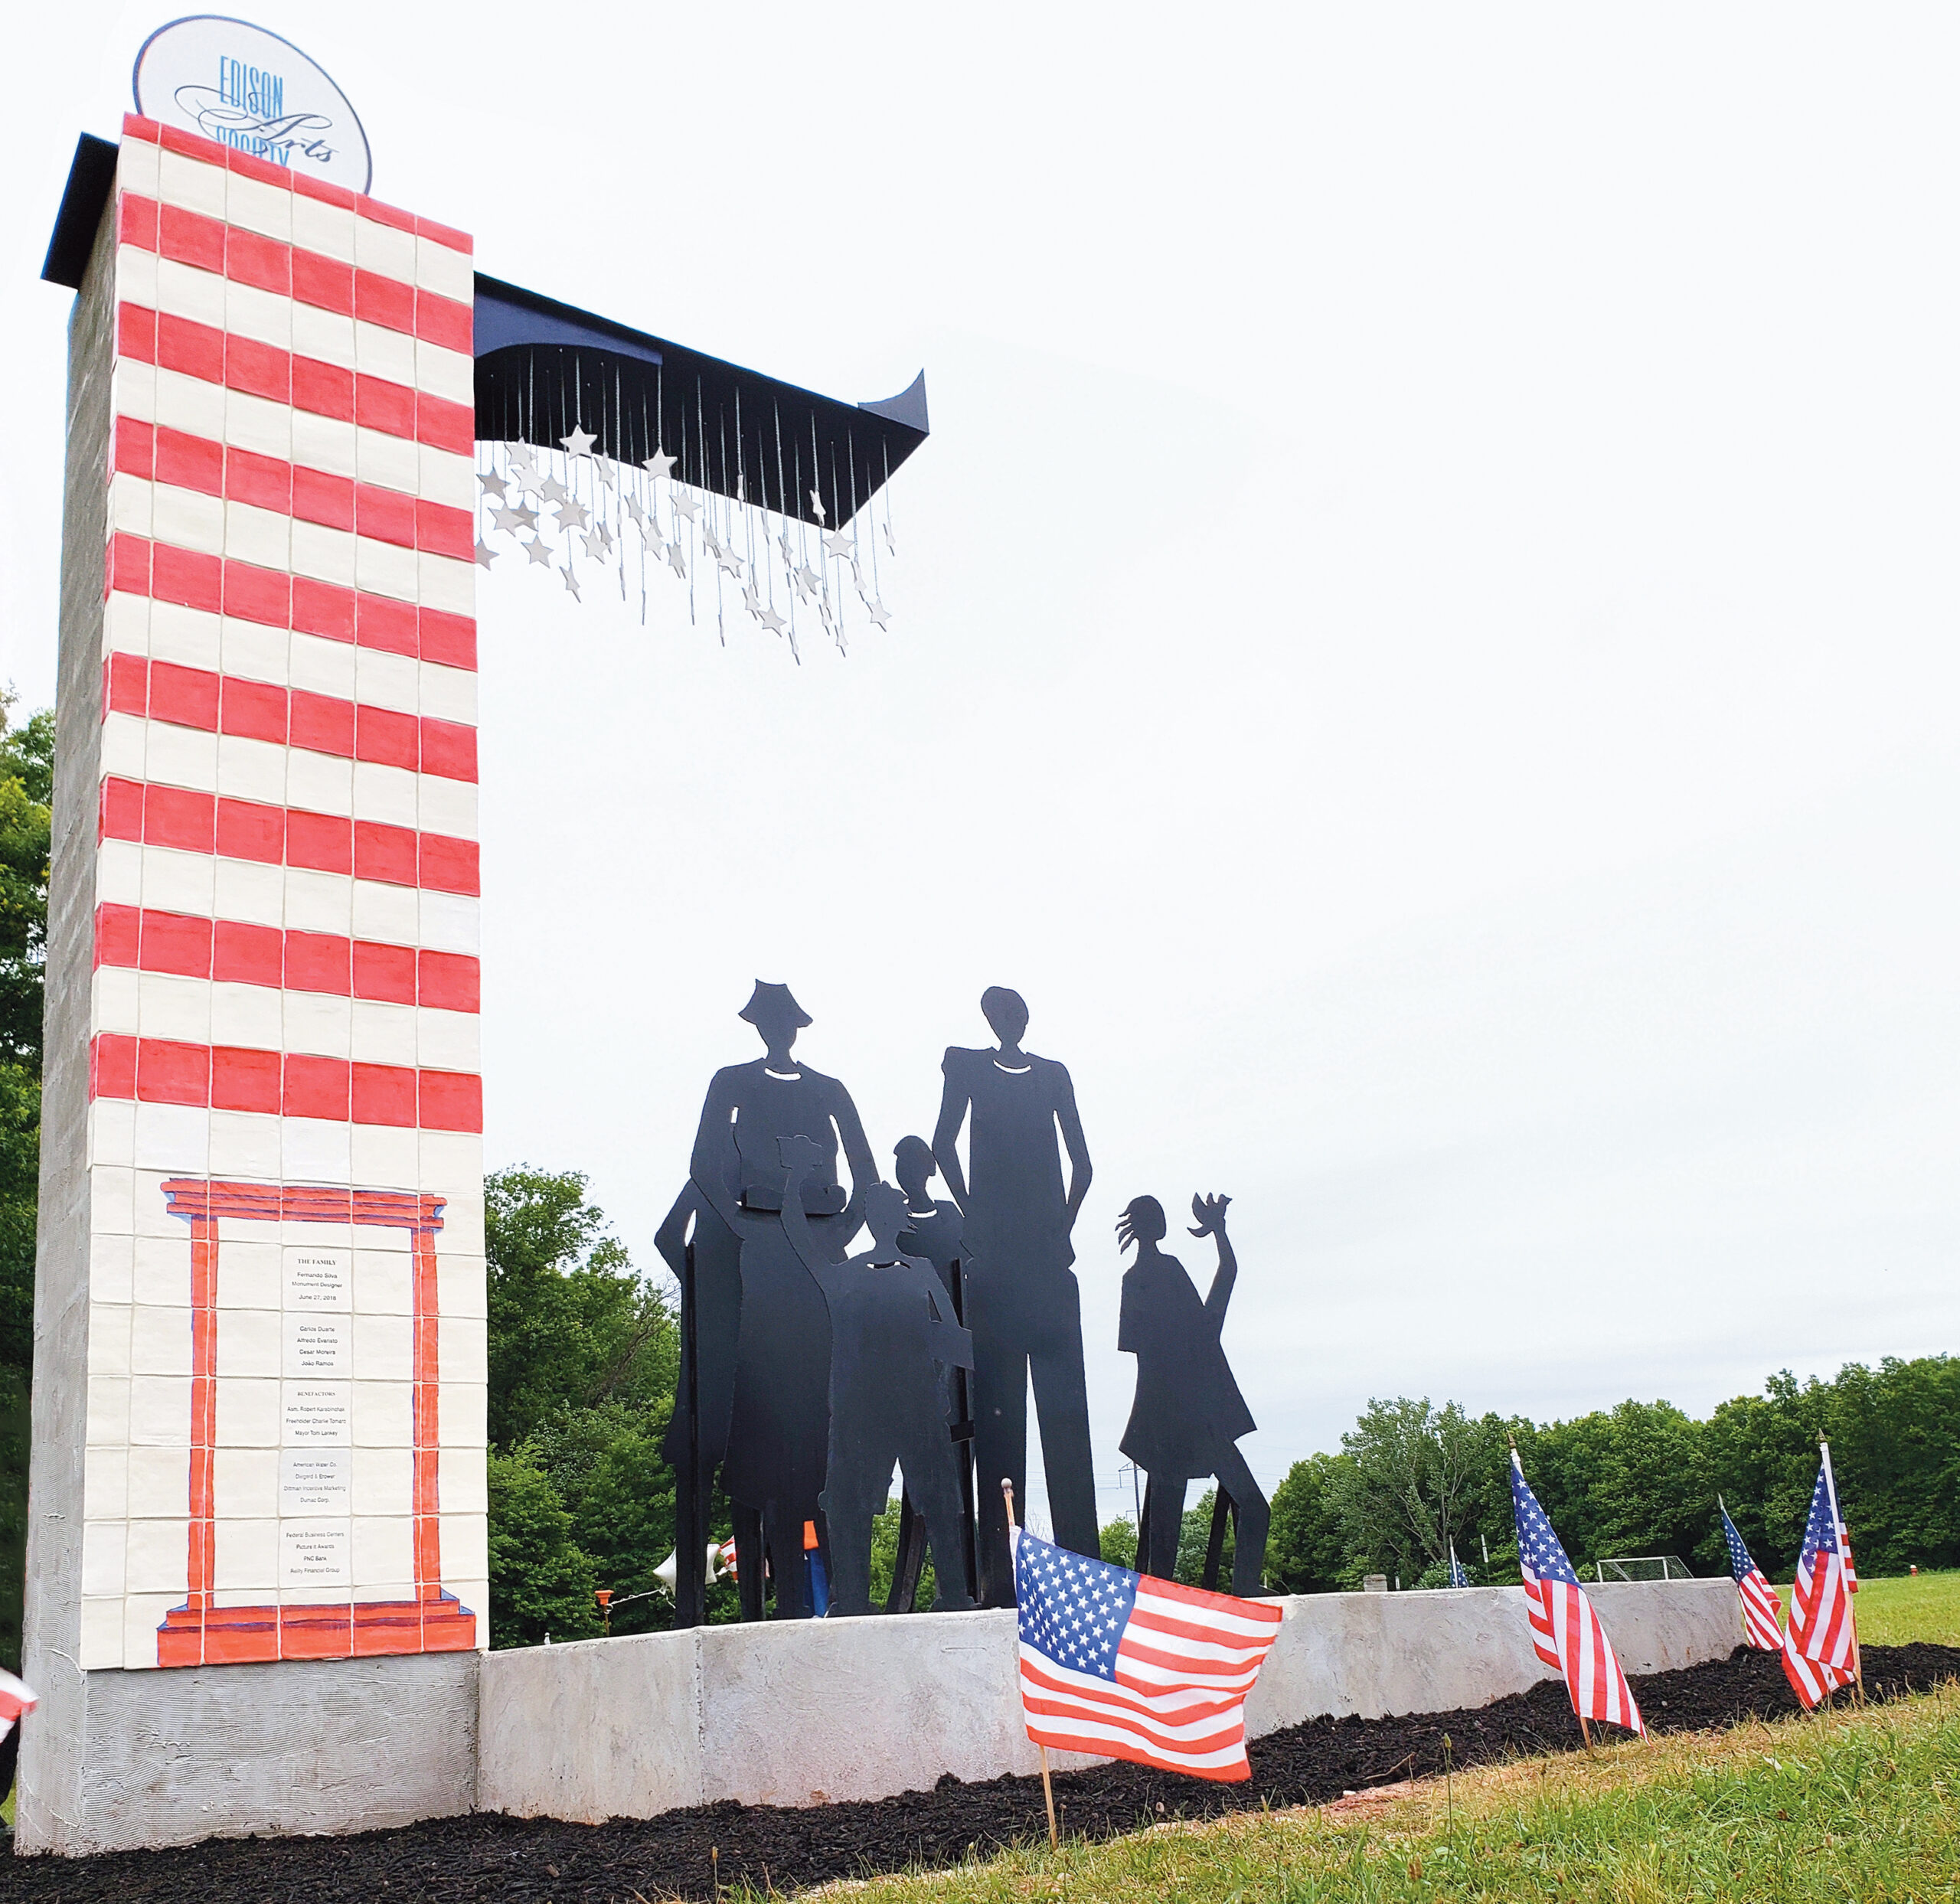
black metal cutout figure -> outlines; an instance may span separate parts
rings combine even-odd
[[[902,1252],[931,1261],[951,1301],[953,1320],[965,1324],[965,1302],[960,1211],[952,1201],[933,1198],[929,1184],[937,1170],[929,1145],[920,1136],[901,1138],[894,1153],[896,1177],[906,1199],[908,1227],[897,1239]],[[941,1364],[940,1376],[946,1420],[953,1443],[961,1493],[962,1550],[959,1566],[969,1602],[978,1596],[974,1545],[974,1488],[970,1364],[965,1367]],[[903,1493],[893,1574],[884,1610],[893,1613],[913,1611],[926,1558],[926,1527],[909,1488]]]
[[[723,1488],[737,1506],[736,1539],[746,1615],[760,1615],[763,1553],[769,1554],[779,1618],[807,1618],[811,1612],[804,1565],[804,1524],[821,1520],[829,1413],[830,1321],[825,1295],[783,1229],[782,1138],[806,1138],[816,1153],[799,1177],[800,1208],[809,1246],[825,1262],[840,1259],[861,1221],[864,1194],[878,1174],[851,1097],[840,1082],[799,1063],[790,1054],[799,1030],[812,1022],[783,985],[759,981],[740,1016],[754,1027],[766,1047],[763,1059],[718,1071],[709,1086],[692,1154],[690,1186],[707,1209],[697,1214],[695,1254],[697,1379],[706,1422],[711,1373],[727,1367],[727,1430],[720,1449]],[[739,1239],[740,1291],[732,1360],[720,1341],[708,1347],[710,1329],[726,1329],[729,1306],[721,1291],[711,1325],[701,1243],[710,1216]],[[839,1148],[851,1171],[849,1196],[838,1180]],[[704,1432],[700,1440],[704,1464],[716,1437]]]
[[[1123,1275],[1118,1347],[1138,1358],[1134,1406],[1119,1448],[1148,1478],[1138,1538],[1138,1570],[1159,1578],[1173,1578],[1188,1482],[1197,1476],[1215,1475],[1220,1491],[1207,1566],[1207,1586],[1215,1585],[1227,1502],[1236,1522],[1232,1590],[1243,1597],[1259,1594],[1269,1520],[1268,1504],[1236,1443],[1256,1427],[1225,1357],[1220,1337],[1238,1269],[1225,1225],[1229,1197],[1193,1197],[1194,1236],[1214,1237],[1219,1261],[1209,1293],[1202,1301],[1182,1263],[1158,1247],[1168,1231],[1165,1212],[1155,1198],[1144,1195],[1130,1202],[1116,1227],[1120,1247],[1136,1246],[1136,1259]]]
[[[981,1008],[1000,1041],[998,1050],[949,1048],[943,1060],[944,1093],[931,1148],[962,1218],[968,1324],[975,1337],[975,1461],[988,1483],[979,1490],[979,1576],[984,1605],[1014,1603],[1004,1498],[991,1478],[1011,1478],[1018,1497],[1026,1498],[1027,1392],[1032,1376],[1056,1544],[1099,1558],[1077,1282],[1070,1234],[1093,1174],[1069,1074],[1063,1065],[1022,1050],[1028,1011],[1018,994],[997,986],[984,993]],[[963,1172],[957,1146],[962,1125],[969,1126],[969,1167]],[[1065,1189],[1057,1132],[1070,1168]]]
[[[802,1136],[781,1139],[780,1229],[824,1295],[829,1311],[829,1421],[827,1481],[822,1502],[827,1530],[832,1615],[868,1614],[872,1522],[885,1506],[895,1461],[903,1470],[906,1493],[919,1503],[940,1575],[939,1604],[957,1611],[972,1604],[960,1582],[964,1551],[958,1472],[935,1366],[971,1367],[972,1336],[950,1318],[950,1298],[929,1260],[903,1254],[898,1241],[909,1217],[905,1194],[882,1182],[869,1187],[862,1200],[872,1246],[841,1261],[831,1260],[803,1213],[802,1187],[821,1175],[828,1161],[818,1145]]]

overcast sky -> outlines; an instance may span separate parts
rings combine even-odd
[[[1230,1191],[1243,1271],[1226,1338],[1260,1429],[1246,1447],[1263,1480],[1337,1437],[1370,1396],[1411,1393],[1545,1418],[1658,1394],[1699,1412],[1773,1371],[1960,1347],[1955,561],[1960,26],[1946,8],[1293,8],[1228,13],[1040,7],[297,5],[255,0],[250,15],[312,52],[363,116],[381,197],[472,230],[484,270],[843,398],[882,397],[927,367],[933,435],[893,485],[893,628],[803,662],[746,624],[725,648],[656,582],[651,619],[501,567],[482,586],[488,1154],[583,1171],[640,1262],[681,1178],[707,1075],[758,1051],[736,1014],[756,976],[787,980],[816,1021],[799,1050],[851,1089],[879,1153],[933,1119],[943,1047],[985,1040],[979,991],[1011,984],[1032,1007],[1028,1046],[1071,1067],[1096,1171],[1076,1236],[1102,1506],[1114,1511],[1132,1366],[1116,1354],[1116,1210],[1138,1192]],[[0,672],[40,704],[54,682],[65,292],[35,281],[76,133],[116,134],[136,47],[168,9],[66,2],[13,20],[1,227],[11,447],[0,464]]]

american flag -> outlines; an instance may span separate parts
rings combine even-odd
[[[1249,1778],[1243,1706],[1281,1624],[1281,1608],[1148,1577],[1076,1554],[1020,1530],[1014,1537],[1021,1693],[1029,1739],[1043,1746],[1129,1760],[1212,1780]]]
[[[1645,1726],[1607,1635],[1544,1512],[1524,1480],[1516,1451],[1513,1450],[1511,1482],[1520,1559],[1535,1651],[1542,1661],[1564,1674],[1576,1716],[1616,1724],[1644,1735]]]
[[[1847,1565],[1840,1543],[1838,1521],[1827,1452],[1815,1487],[1792,1591],[1788,1641],[1783,1656],[1785,1674],[1802,1702],[1809,1708],[1856,1677],[1857,1639]]]
[[[18,1677],[0,1668],[0,1739],[3,1739],[15,1723],[38,1704],[38,1696]]]
[[[1721,1510],[1724,1536],[1733,1578],[1737,1588],[1748,1644],[1755,1649],[1782,1652],[1785,1643],[1781,1622],[1781,1602],[1772,1586],[1753,1561],[1743,1540],[1723,1507]]]
[[[1449,1559],[1449,1584],[1451,1588],[1469,1587],[1472,1583],[1466,1569],[1454,1554],[1453,1542],[1450,1546]]]

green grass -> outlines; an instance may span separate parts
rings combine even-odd
[[[1854,1605],[1860,1643],[1870,1645],[1896,1645],[1919,1640],[1960,1647],[1960,1570],[1863,1581]]]
[[[1704,1736],[1618,1744],[1592,1754],[1524,1761],[1332,1807],[1239,1817],[1203,1826],[1164,1826],[1106,1844],[1022,1850],[959,1870],[829,1887],[864,1904],[1019,1904],[1031,1899],[1095,1904],[1146,1899],[1174,1904],[1397,1904],[1412,1899],[1602,1899],[1619,1904],[1856,1899],[1872,1904],[1960,1896],[1960,1689],[1950,1686],[1909,1702]]]

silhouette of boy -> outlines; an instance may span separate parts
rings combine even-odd
[[[818,1146],[800,1135],[778,1141],[785,1174],[781,1199],[781,1230],[822,1290],[830,1314],[829,1455],[822,1505],[827,1523],[832,1614],[868,1614],[871,1522],[886,1505],[894,1461],[903,1469],[906,1488],[923,1516],[939,1579],[939,1604],[957,1610],[972,1605],[962,1586],[961,1494],[936,1365],[972,1367],[972,1336],[951,1320],[950,1301],[930,1262],[903,1254],[897,1240],[909,1220],[903,1192],[880,1182],[865,1191],[862,1206],[872,1247],[841,1262],[830,1261],[803,1212],[802,1184],[826,1161]]]
[[[1243,1597],[1259,1594],[1269,1526],[1269,1506],[1236,1442],[1256,1426],[1227,1362],[1220,1337],[1238,1269],[1224,1222],[1230,1197],[1193,1197],[1194,1236],[1215,1237],[1219,1260],[1210,1292],[1202,1301],[1181,1262],[1158,1248],[1168,1227],[1161,1205],[1148,1195],[1132,1200],[1116,1226],[1120,1247],[1136,1246],[1137,1257],[1122,1279],[1118,1350],[1138,1357],[1134,1406],[1119,1448],[1148,1476],[1148,1553],[1138,1554],[1138,1571],[1164,1579],[1174,1577],[1187,1486],[1193,1478],[1213,1475],[1238,1509],[1232,1590]]]

